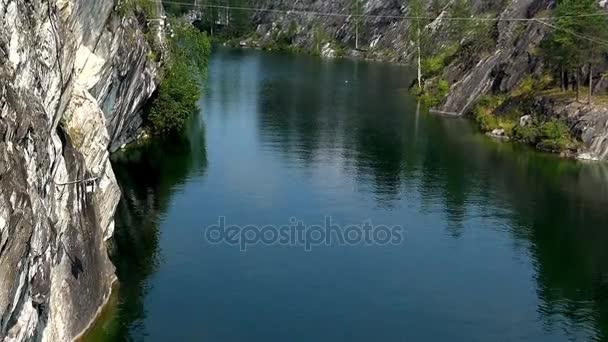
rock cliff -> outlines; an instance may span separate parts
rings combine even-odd
[[[149,36],[162,40],[161,24],[153,27],[160,32],[151,32],[145,17],[129,7],[134,1],[90,0],[0,0],[0,341],[42,340],[47,341],[65,341],[74,339],[87,328],[107,299],[114,279],[114,269],[108,257],[106,242],[113,234],[113,215],[121,194],[109,161],[109,153],[140,135],[142,120],[139,112],[157,86],[157,65],[150,56]]]

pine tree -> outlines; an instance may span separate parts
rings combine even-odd
[[[472,15],[472,9],[471,5],[470,0],[455,0],[453,4],[450,9],[449,16],[452,18],[461,18],[464,20],[453,20],[450,23],[450,31],[452,38],[456,40],[460,40],[471,28],[471,21],[463,18],[470,18]]]
[[[580,100],[581,70],[586,64],[589,72],[589,87],[588,102],[591,103],[593,79],[593,67],[599,57],[606,53],[608,49],[608,44],[602,43],[608,35],[608,20],[595,0],[560,0],[558,4],[555,16],[558,17],[554,23],[555,29],[550,38],[549,42],[545,45],[547,54],[554,55],[550,60],[559,64],[563,80],[563,70],[574,68],[576,77],[576,101]]]

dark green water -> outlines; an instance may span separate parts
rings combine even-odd
[[[466,120],[431,115],[418,108],[406,89],[412,78],[411,71],[400,67],[351,61],[322,61],[314,58],[219,49],[213,56],[200,116],[194,118],[185,139],[130,152],[116,158],[115,169],[125,196],[118,210],[116,238],[112,248],[120,283],[115,299],[90,335],[89,340],[204,341],[581,341],[608,340],[608,166],[563,160],[515,145],[493,141],[476,132]],[[320,246],[307,253],[301,246],[254,245],[245,252],[226,244],[213,245],[205,241],[205,229],[224,215],[230,224],[287,224],[292,216],[311,224],[322,224],[328,214],[338,224],[358,224],[370,219],[376,224],[405,226],[402,244],[383,246]]]

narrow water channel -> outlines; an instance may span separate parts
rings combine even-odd
[[[114,164],[124,197],[117,212],[116,236],[111,249],[121,284],[112,302],[87,340],[98,341],[587,341],[608,339],[608,164],[583,164],[532,151],[522,146],[498,142],[479,134],[467,120],[433,115],[418,107],[406,90],[414,75],[404,67],[354,61],[327,61],[309,57],[220,49],[213,54],[200,114],[191,121],[186,138],[166,144],[157,143],[116,156]],[[228,244],[211,244],[205,238],[206,228],[218,223],[220,215],[231,225],[287,225],[293,217],[307,224],[323,224],[328,215],[338,225],[371,223],[404,227],[402,243],[389,245],[317,246],[308,251],[300,245],[257,244],[244,250]]]

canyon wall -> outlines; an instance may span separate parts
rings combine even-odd
[[[42,340],[47,341],[66,341],[74,339],[87,328],[109,296],[114,278],[114,268],[108,257],[106,243],[113,235],[113,215],[120,197],[120,191],[109,161],[109,152],[137,138],[142,126],[141,108],[154,91],[158,81],[158,64],[151,56],[151,39],[162,45],[162,25],[149,26],[143,13],[133,9],[132,1],[92,0],[0,0],[0,341]]]

